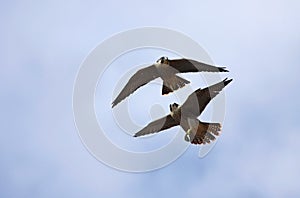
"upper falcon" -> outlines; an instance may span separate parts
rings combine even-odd
[[[191,82],[176,75],[177,73],[198,72],[229,72],[223,67],[218,67],[201,62],[189,59],[177,59],[169,60],[168,57],[162,57],[150,66],[143,68],[138,71],[132,76],[116,98],[112,103],[112,107],[116,106],[119,103],[124,99],[131,94],[140,87],[155,79],[159,77],[163,80],[162,93],[163,95],[174,91],[182,87]]]

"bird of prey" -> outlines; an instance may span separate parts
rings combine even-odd
[[[204,63],[189,59],[179,59],[169,60],[168,57],[162,57],[150,66],[141,69],[134,74],[129,80],[125,86],[116,98],[112,103],[112,108],[115,106],[135,91],[140,87],[155,79],[159,77],[163,80],[162,95],[164,95],[174,91],[190,83],[191,82],[176,75],[177,73],[198,72],[229,72],[223,67],[218,67],[214,66]]]
[[[184,139],[189,142],[193,144],[205,144],[215,140],[221,130],[221,123],[208,123],[199,121],[197,118],[203,112],[205,108],[212,99],[227,85],[232,81],[232,79],[228,80],[227,78],[220,82],[210,86],[203,89],[200,88],[193,92],[181,106],[175,103],[170,104],[170,114],[164,117],[154,121],[150,123],[144,128],[137,132],[134,136],[135,137],[141,136],[162,131],[175,126],[179,125],[183,128],[186,133]]]

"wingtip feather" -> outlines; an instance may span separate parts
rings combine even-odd
[[[230,71],[225,68],[227,67],[220,67],[218,68],[220,72],[228,72]]]
[[[223,81],[225,86],[230,83],[233,79],[229,79],[228,81],[228,78],[225,78]]]
[[[118,103],[117,104],[114,100],[111,104],[111,108],[114,108]]]

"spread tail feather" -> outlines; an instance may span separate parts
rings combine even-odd
[[[165,95],[176,90],[185,86],[185,85],[190,83],[191,82],[187,80],[175,75],[174,77],[173,75],[173,77],[166,80],[163,80],[162,93],[162,95]]]
[[[219,135],[221,131],[221,124],[219,123],[208,123],[200,122],[199,120],[189,119],[189,122],[190,128],[187,132],[186,137],[185,135],[185,140],[190,142],[193,144],[206,144],[210,143],[216,139],[216,136],[220,136]]]

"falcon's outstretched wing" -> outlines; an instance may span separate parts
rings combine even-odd
[[[224,69],[227,67],[218,67],[204,63],[200,62],[190,59],[175,59],[173,60],[169,60],[169,65],[176,69],[177,70],[182,73],[189,72],[228,72],[228,70]]]
[[[198,117],[203,111],[209,102],[217,95],[218,95],[223,88],[232,81],[232,79],[228,80],[227,81],[227,78],[222,81],[213,85],[210,86],[203,89],[200,88],[193,92],[187,99],[181,107],[181,113],[189,117]]]
[[[115,106],[124,99],[138,89],[138,88],[159,77],[159,73],[157,71],[156,67],[153,65],[151,65],[138,71],[132,76],[116,98],[112,103],[112,108]]]
[[[160,131],[165,130],[174,126],[179,125],[171,116],[172,115],[168,115],[168,116],[161,118],[150,123],[145,127],[135,134],[134,137],[136,137],[146,135],[148,134],[160,132]]]

